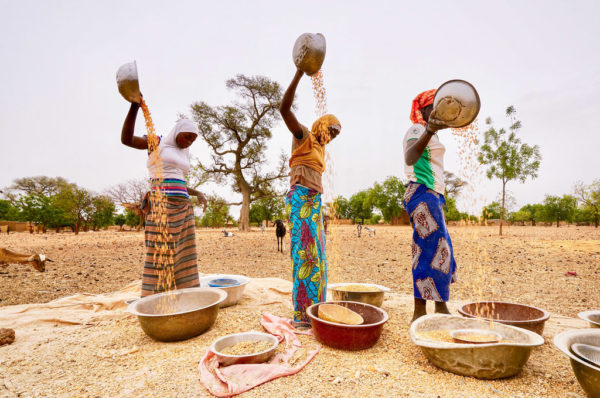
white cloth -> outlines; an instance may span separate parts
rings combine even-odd
[[[445,147],[440,141],[437,134],[434,133],[419,160],[415,164],[411,166],[404,164],[405,173],[408,180],[422,184],[435,191],[443,195],[445,194],[445,187],[443,159],[445,152]],[[418,124],[414,124],[407,132],[403,141],[403,146],[405,157],[408,142],[420,138],[422,134],[426,134],[424,125]]]
[[[198,135],[199,131],[197,125],[189,119],[180,119],[165,139],[161,139],[158,149],[158,156],[160,160],[159,164],[154,164],[153,160],[154,156],[150,155],[147,161],[147,167],[151,177],[155,176],[164,179],[176,179],[185,180],[185,175],[189,172],[190,166],[190,159],[189,148],[180,148],[176,142],[176,138],[180,133],[189,132]]]

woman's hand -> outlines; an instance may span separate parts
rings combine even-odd
[[[449,127],[444,121],[437,118],[436,116],[436,112],[437,111],[433,110],[430,115],[427,124],[427,130],[433,133],[434,133],[440,130],[445,129]]]
[[[207,207],[207,202],[206,198],[204,194],[198,191],[196,196],[198,200],[199,204],[203,206],[203,212],[205,212]]]

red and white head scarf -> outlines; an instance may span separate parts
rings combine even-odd
[[[414,124],[419,124],[426,125],[427,123],[423,118],[421,110],[427,106],[432,104],[437,90],[436,89],[432,89],[423,92],[416,96],[413,101],[411,110],[410,119]]]

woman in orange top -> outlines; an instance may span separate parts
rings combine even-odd
[[[325,170],[325,146],[341,132],[341,126],[337,118],[332,115],[322,116],[314,122],[310,131],[297,120],[291,109],[297,86],[304,72],[298,69],[282,100],[280,111],[284,121],[292,134],[292,154],[289,161],[290,171],[290,189],[286,198],[286,207],[291,225],[291,250],[294,283],[293,287],[294,321],[300,324],[310,322],[305,311],[312,304],[325,301],[327,280],[326,265],[325,236],[321,208],[322,174]]]

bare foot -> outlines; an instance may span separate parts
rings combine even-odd
[[[414,301],[414,310],[413,317],[411,321],[411,323],[413,322],[420,317],[426,315],[426,300],[415,298]]]
[[[450,312],[447,307],[447,304],[444,302],[435,302],[435,313],[450,314]]]

